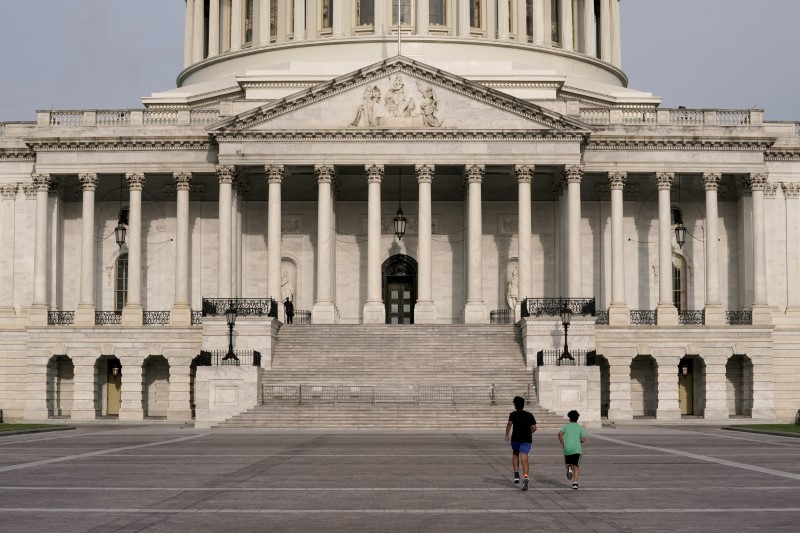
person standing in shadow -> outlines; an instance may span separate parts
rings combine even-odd
[[[293,322],[294,310],[292,301],[287,297],[284,302],[285,318],[286,324],[292,324]]]

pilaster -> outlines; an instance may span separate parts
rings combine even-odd
[[[15,183],[0,186],[0,244],[5,252],[0,255],[0,317],[10,317],[15,315],[14,302],[14,274],[15,248],[14,244],[15,236],[15,206],[19,185]]]

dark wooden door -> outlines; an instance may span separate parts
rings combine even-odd
[[[386,294],[384,299],[386,307],[386,324],[413,324],[415,296],[414,292],[414,281],[413,277],[407,276],[391,276],[387,278],[386,287]]]

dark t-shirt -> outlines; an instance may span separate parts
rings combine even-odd
[[[531,426],[536,424],[536,420],[532,413],[522,410],[515,410],[509,414],[509,420],[512,424],[512,432],[510,440],[513,442],[532,443],[532,435]]]

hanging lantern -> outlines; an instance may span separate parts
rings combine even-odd
[[[394,224],[395,234],[400,241],[401,241],[406,229],[407,220],[403,213],[402,209],[399,208],[395,217],[394,218]]]
[[[680,248],[685,244],[686,240],[686,236],[687,230],[685,226],[680,222],[675,228],[675,234],[676,240]]]
[[[119,221],[115,229],[115,239],[117,244],[120,249],[125,242],[126,236],[126,229],[122,222],[123,221]]]

